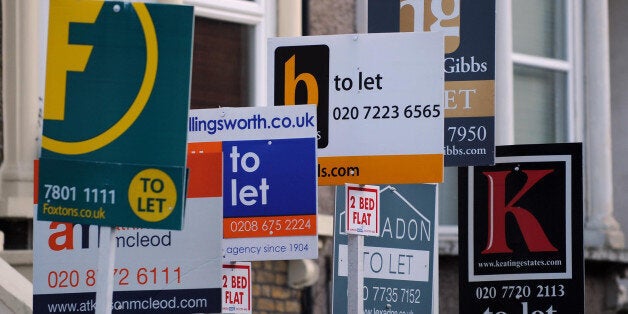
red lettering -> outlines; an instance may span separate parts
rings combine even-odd
[[[64,249],[68,249],[69,250],[73,249],[73,227],[71,223],[57,222],[51,222],[49,229],[51,230],[55,230],[62,225],[64,228],[63,230],[55,232],[50,235],[48,243],[50,248],[55,251],[60,251]],[[63,242],[59,242],[59,240],[63,240]]]
[[[244,276],[234,276],[230,279],[232,279],[231,287],[234,288],[243,289],[247,288],[248,282],[247,278]]]
[[[488,179],[489,183],[488,208],[488,236],[486,248],[482,252],[482,254],[500,253],[510,253],[512,251],[506,242],[506,235],[505,218],[507,213],[513,214],[520,229],[528,248],[532,252],[540,252],[557,251],[557,249],[551,244],[539,222],[532,213],[525,208],[514,206],[530,189],[544,177],[554,170],[522,170],[527,176],[526,182],[519,192],[506,204],[506,177],[512,172],[508,171],[482,172]]]

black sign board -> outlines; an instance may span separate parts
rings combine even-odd
[[[583,224],[582,143],[554,144],[503,146],[496,147],[496,165],[459,168],[459,237],[460,259],[460,313],[509,314],[584,313]]]
[[[493,165],[495,155],[495,97],[495,0],[471,0],[454,1],[432,0],[410,1],[368,0],[368,33],[399,32],[441,32],[444,37],[445,47],[444,65],[445,89],[443,106],[445,115],[444,162],[446,167]]]

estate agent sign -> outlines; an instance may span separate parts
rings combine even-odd
[[[414,185],[392,185],[380,186],[381,223],[379,236],[364,236],[363,263],[363,303],[364,313],[432,313],[437,311],[438,305],[438,270],[437,233],[435,227],[437,220],[437,186],[433,184],[418,184]],[[348,262],[349,258],[346,220],[351,218],[345,210],[346,199],[341,190],[344,186],[336,189],[336,209],[334,233],[334,261],[332,289],[332,305],[333,313],[346,313],[348,308]]]
[[[582,144],[556,144],[505,146],[497,147],[497,157],[495,166],[479,166],[460,169],[459,173],[460,201],[459,214],[460,240],[460,313],[584,313],[583,240]]]
[[[495,0],[458,0],[454,1],[432,0],[405,0],[401,1],[368,1],[368,33],[393,32],[439,32],[444,37],[445,47],[445,57],[441,69],[445,74],[444,111],[444,132],[445,166],[461,166],[490,165],[494,163],[495,153],[494,134],[495,108]]]
[[[317,113],[318,185],[370,184],[429,183],[442,182],[443,170],[443,73],[442,69],[443,53],[443,39],[438,33],[396,33],[392,34],[363,34],[270,38],[268,44],[269,83],[268,103],[277,106],[316,105]]]
[[[38,185],[38,219],[110,226],[141,227],[169,229],[181,229],[185,199],[186,145],[186,130],[189,101],[193,21],[193,7],[153,4],[100,1],[82,1],[52,0],[50,6],[46,68],[46,78]]]

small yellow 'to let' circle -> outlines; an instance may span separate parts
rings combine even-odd
[[[158,222],[167,218],[174,210],[177,200],[177,192],[175,184],[168,174],[158,169],[152,168],[140,171],[131,181],[128,191],[128,198],[130,206],[135,214],[141,219],[148,222]]]

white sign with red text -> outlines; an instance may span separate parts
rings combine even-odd
[[[379,236],[379,219],[380,215],[379,196],[379,186],[369,185],[345,184],[346,198],[346,209],[347,215],[346,224],[346,233],[367,236]]]
[[[222,270],[222,313],[230,313],[243,314],[252,313],[251,302],[251,262],[236,262],[238,263],[224,264]]]
[[[114,292],[112,306],[113,312],[172,313],[221,313],[221,285],[219,273],[222,265],[221,243],[222,235],[222,193],[220,177],[215,178],[214,173],[221,173],[222,154],[219,148],[208,144],[190,141],[188,145],[188,157],[187,164],[189,171],[184,227],[181,231],[120,227],[114,228],[113,241],[116,249],[113,278]],[[100,226],[61,222],[44,221],[35,219],[33,223],[34,233],[33,298],[38,307],[33,313],[47,313],[60,312],[73,313],[93,311],[96,297]],[[37,204],[35,199],[35,213]]]

